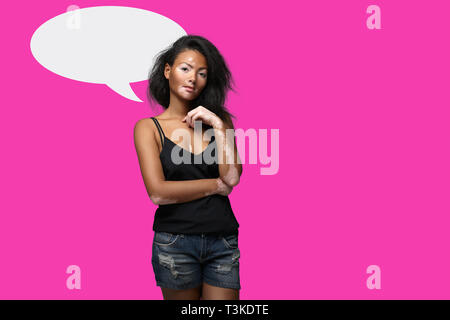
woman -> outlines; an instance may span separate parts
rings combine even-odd
[[[223,106],[228,88],[232,89],[230,84],[231,74],[222,56],[213,44],[201,36],[188,35],[179,39],[159,55],[150,74],[148,94],[150,101],[154,100],[166,110],[159,115],[148,119],[142,119],[137,122],[134,131],[135,145],[145,186],[152,202],[158,205],[153,225],[154,235],[152,250],[152,263],[157,284],[161,288],[164,299],[239,299],[240,282],[239,271],[238,224],[231,207],[228,195],[239,182],[242,168],[235,142],[232,116]],[[206,145],[202,142],[207,132],[212,136]],[[190,161],[178,162],[180,154]],[[205,162],[207,155],[212,156],[215,161]],[[175,135],[182,130],[182,137]]]

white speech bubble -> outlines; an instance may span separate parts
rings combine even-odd
[[[117,6],[98,6],[68,11],[45,22],[34,33],[30,42],[31,51],[36,60],[45,68],[61,76],[75,80],[91,83],[105,84],[120,95],[134,101],[142,102],[131,89],[130,83],[147,80],[156,55],[186,33],[183,28],[169,18],[147,10],[137,8]]]

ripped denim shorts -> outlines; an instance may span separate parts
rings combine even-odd
[[[188,289],[198,287],[204,282],[214,286],[226,288],[241,289],[239,273],[239,264],[240,252],[238,246],[238,234],[223,236],[200,234],[196,235],[184,234],[177,234],[156,231],[154,235],[152,250],[152,264],[157,285],[161,287],[175,289]]]

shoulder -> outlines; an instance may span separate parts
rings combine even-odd
[[[146,128],[149,129],[151,124],[153,121],[151,118],[145,118],[138,120],[135,125],[134,128],[135,131],[142,131],[146,129]]]
[[[144,118],[137,121],[134,127],[134,135],[135,139],[154,139],[156,131],[155,130],[156,128],[152,119],[150,118]]]

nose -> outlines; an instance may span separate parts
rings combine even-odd
[[[193,75],[192,73],[188,79],[188,82],[193,85],[195,84],[195,76],[196,78],[195,72]]]

